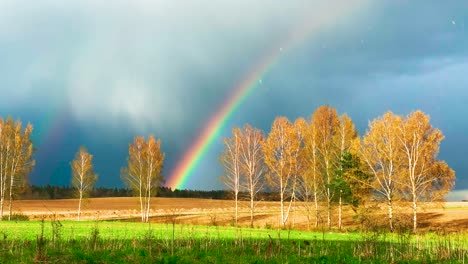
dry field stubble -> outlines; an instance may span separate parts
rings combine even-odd
[[[234,202],[230,200],[219,200],[184,198],[152,198],[151,214],[153,222],[168,223],[222,225],[234,225]],[[468,230],[468,202],[447,202],[443,208],[441,206],[425,205],[419,216],[420,227],[426,229],[443,229],[449,231]],[[125,198],[95,198],[86,200],[81,218],[89,220],[104,220],[119,219],[124,220],[139,219],[139,207],[138,198],[123,197]],[[14,202],[14,211],[26,215],[31,219],[36,219],[57,217],[59,219],[76,219],[77,200],[73,199],[65,200],[20,200]],[[279,226],[280,222],[278,202],[257,202],[254,226],[262,228]],[[303,203],[298,202],[296,205],[297,211],[292,210],[290,216],[290,224],[299,229],[308,229],[308,223],[306,215],[307,210]],[[239,205],[239,225],[246,226],[250,225],[249,203],[242,200]],[[351,209],[345,206],[343,223],[345,227],[354,227],[358,226]],[[405,205],[400,211],[410,212],[409,207]],[[321,211],[322,224],[326,218],[325,212]],[[333,208],[334,220],[336,220],[337,209]],[[409,213],[405,218],[410,219]]]

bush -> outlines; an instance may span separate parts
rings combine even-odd
[[[10,218],[11,221],[29,221],[29,217],[26,215],[19,213],[14,213],[16,214],[12,214]],[[9,216],[8,215],[4,215],[2,219],[3,220],[9,220]]]

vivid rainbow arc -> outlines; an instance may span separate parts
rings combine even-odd
[[[236,87],[218,112],[213,115],[194,143],[185,154],[169,178],[169,180],[166,185],[177,190],[183,188],[188,175],[193,171],[198,163],[222,130],[226,120],[228,120],[238,107],[258,85],[258,76],[261,76],[268,68],[271,63],[271,57],[266,56],[248,76],[248,77],[237,86]]]
[[[339,18],[343,18],[348,13],[363,6],[364,1],[349,1],[350,6],[344,6],[339,10],[334,10],[338,15],[334,17],[333,15],[321,14],[315,17],[311,20],[307,18],[293,31],[285,41],[275,47],[265,54],[238,85],[232,88],[232,93],[227,99],[220,109],[213,115],[189,149],[185,153],[172,172],[169,177],[166,186],[175,189],[183,189],[189,177],[213,142],[219,135],[226,123],[235,111],[255,89],[259,84],[259,82],[269,69],[274,66],[278,59],[283,53],[302,42],[313,34],[321,31]]]

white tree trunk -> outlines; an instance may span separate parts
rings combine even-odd
[[[145,222],[148,222],[149,220],[150,207],[151,203],[150,204],[151,200],[151,181],[149,181],[148,186],[148,194],[146,211],[145,218]]]
[[[0,200],[0,220],[3,220],[3,216],[4,200],[4,195],[2,192]]]
[[[281,185],[280,200],[280,206],[281,218],[281,222],[284,228],[285,225],[284,216],[284,190],[283,192],[282,187]]]
[[[413,232],[416,233],[417,227],[417,197],[416,192],[417,191],[413,190]]]
[[[79,198],[78,213],[78,221],[80,221],[81,208],[82,200],[82,194],[83,194],[81,190],[79,192]]]
[[[236,189],[235,194],[235,222],[237,226],[238,223],[238,192]]]
[[[342,190],[340,190],[339,205],[339,221],[338,226],[340,231],[342,228]]]
[[[391,231],[393,232],[394,228],[393,223],[393,206],[392,201],[390,198],[388,201],[388,208],[389,226]]]
[[[251,193],[250,206],[250,216],[251,220],[250,227],[253,228],[254,214],[254,197],[253,193]]]
[[[9,209],[8,218],[9,222],[11,219],[12,209],[12,205],[13,195],[11,190],[10,190],[9,205]]]
[[[318,192],[314,191],[314,196],[315,212],[315,226],[317,229],[319,220],[318,211],[318,202],[317,193]]]

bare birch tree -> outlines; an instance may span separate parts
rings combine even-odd
[[[320,106],[314,113],[312,119],[312,125],[315,127],[314,130],[316,134],[316,144],[317,151],[321,165],[320,172],[321,172],[324,194],[327,205],[327,224],[328,228],[331,228],[331,205],[334,193],[331,186],[334,178],[336,165],[339,161],[336,157],[339,150],[336,146],[336,138],[338,133],[339,119],[336,111],[337,110],[329,106]]]
[[[301,149],[301,140],[299,137],[298,129],[285,117],[277,117],[274,122],[271,130],[266,140],[263,145],[263,149],[265,162],[269,169],[269,173],[267,176],[268,181],[272,187],[278,189],[280,196],[280,205],[281,223],[284,228],[288,220],[290,211],[290,210],[295,198],[295,189],[297,186],[297,178],[299,165],[297,164]],[[289,199],[287,209],[285,209],[285,201]]]
[[[337,165],[337,169],[339,173],[336,175],[338,176],[335,181],[335,188],[338,189],[338,223],[338,227],[341,231],[342,227],[343,195],[344,190],[346,187],[346,179],[342,178],[345,176],[344,171],[342,159],[344,158],[345,153],[347,153],[350,149],[352,141],[357,137],[357,132],[355,129],[354,123],[352,121],[346,114],[339,117],[339,124],[338,131],[336,139],[337,141],[336,145],[339,149],[339,151],[334,152],[338,155],[334,158],[339,161],[340,161]]]
[[[454,182],[454,172],[446,164],[436,160],[439,151],[440,143],[443,139],[443,135],[441,131],[431,126],[429,116],[420,111],[415,111],[409,115],[404,121],[401,127],[401,133],[398,133],[404,155],[406,162],[405,168],[406,172],[401,173],[402,178],[398,181],[403,187],[403,192],[405,196],[409,194],[413,212],[413,232],[417,231],[417,217],[418,205],[420,200],[432,201],[433,197],[442,197],[451,190]]]
[[[72,173],[72,184],[77,190],[79,201],[78,205],[77,218],[79,222],[81,214],[82,201],[92,190],[97,180],[97,174],[94,173],[92,161],[93,156],[87,152],[85,147],[81,146],[78,152],[76,153],[75,158],[71,163]]]
[[[319,217],[319,191],[322,184],[322,180],[320,172],[319,163],[317,144],[317,133],[314,125],[311,123],[305,127],[304,136],[304,161],[308,169],[301,174],[302,178],[302,184],[304,191],[304,197],[307,204],[309,196],[313,196],[314,207],[315,223],[315,227],[318,227]]]
[[[234,128],[232,131],[232,138],[224,138],[224,144],[225,148],[222,154],[220,155],[219,160],[224,169],[225,173],[220,179],[229,189],[233,191],[234,195],[235,207],[235,222],[237,226],[238,220],[238,205],[239,193],[241,189],[241,133],[239,128]]]
[[[243,177],[244,177],[243,185],[249,194],[250,202],[250,226],[253,227],[254,221],[255,201],[257,193],[262,189],[264,181],[265,165],[263,158],[262,145],[265,141],[265,137],[262,131],[246,124],[241,132],[240,157],[240,163]]]
[[[157,189],[161,184],[163,182],[163,178],[161,173],[164,159],[164,155],[161,151],[160,140],[156,140],[153,135],[149,135],[146,147],[146,174],[145,195],[144,200],[146,207],[145,221],[148,222],[150,213],[151,198],[156,195]]]
[[[145,163],[144,158],[146,150],[145,145],[145,138],[137,135],[134,139],[133,143],[129,145],[128,167],[121,169],[121,177],[125,184],[132,190],[135,195],[138,195],[140,205],[140,209],[141,221],[145,223],[145,214],[143,198],[144,196],[144,191],[143,187],[144,185]]]
[[[365,163],[366,171],[371,177],[369,185],[375,193],[379,194],[386,200],[388,209],[388,221],[390,230],[394,231],[394,223],[393,219],[394,211],[394,200],[398,197],[397,186],[398,177],[400,177],[403,154],[401,150],[399,138],[400,128],[402,124],[402,118],[388,111],[386,114],[372,121],[369,125],[369,129],[364,136],[362,140],[356,142],[354,149],[359,154],[361,161]]]
[[[0,219],[3,219],[5,197],[8,193],[9,205],[8,219],[11,220],[12,208],[12,202],[15,195],[28,183],[28,176],[35,163],[32,157],[33,153],[33,146],[30,138],[33,129],[31,124],[27,124],[23,130],[21,120],[13,121],[12,117],[8,117],[7,120],[0,119]]]
[[[160,140],[156,140],[151,134],[146,142],[143,137],[135,137],[133,143],[129,145],[129,155],[127,159],[128,165],[127,167],[121,170],[121,177],[125,184],[132,189],[133,193],[139,197],[140,209],[141,218],[142,222],[148,222],[150,214],[151,202],[151,198],[156,195],[157,188],[162,183],[163,179],[161,174],[164,158],[164,152],[162,154]]]

